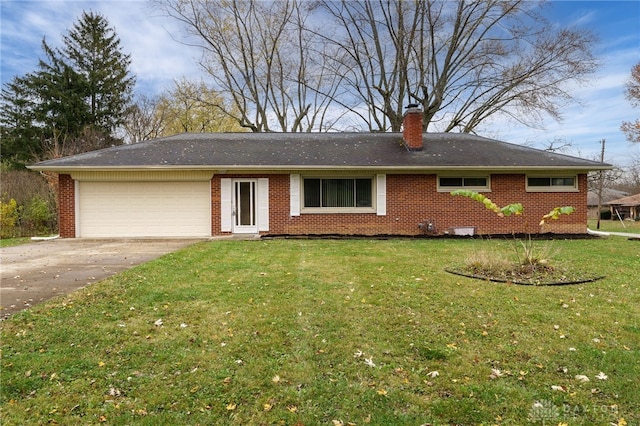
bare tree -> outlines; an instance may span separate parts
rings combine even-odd
[[[370,126],[383,130],[400,130],[403,104],[408,102],[421,104],[425,129],[437,123],[438,130],[471,132],[484,120],[497,113],[504,113],[527,125],[534,125],[546,114],[556,119],[560,119],[562,103],[575,100],[566,89],[567,83],[581,81],[595,70],[597,64],[590,50],[594,38],[586,31],[555,28],[536,12],[539,3],[522,0],[477,0],[473,1],[417,0],[412,2],[376,0],[361,2],[325,0],[321,3],[338,23],[337,35],[328,36],[326,40],[336,40],[343,50],[350,53],[348,67],[352,71],[346,81],[350,83],[352,95],[360,97],[372,118]]]
[[[550,152],[565,152],[573,147],[573,143],[563,138],[556,137],[554,139],[547,141],[547,144],[544,150]]]
[[[167,136],[173,134],[185,132],[229,132],[246,130],[240,126],[236,120],[231,117],[234,110],[233,106],[228,105],[221,94],[207,86],[204,82],[198,82],[183,79],[176,81],[173,89],[160,96],[157,109],[165,115],[165,127],[162,135]]]
[[[339,74],[325,72],[324,65],[309,52],[319,49],[310,38],[313,34],[306,31],[309,11],[304,2],[296,0],[265,2],[250,0],[246,1],[184,0],[157,0],[158,5],[171,16],[182,22],[195,41],[205,52],[201,64],[211,77],[216,86],[233,103],[232,111],[220,104],[219,108],[236,120],[241,126],[255,132],[272,131],[300,131],[323,130],[331,128],[336,118],[328,115],[330,102],[340,88]]]
[[[139,97],[131,111],[123,127],[128,143],[134,143],[154,138],[188,132],[225,132],[244,131],[228,112],[233,111],[233,107],[227,105],[220,93],[210,88],[203,82],[190,81],[183,78],[174,82],[173,88],[154,98]]]
[[[526,125],[540,125],[545,115],[560,120],[563,105],[576,100],[568,90],[568,84],[582,82],[596,70],[597,62],[591,52],[593,38],[589,32],[578,29],[557,29],[539,14],[543,3],[526,0],[377,0],[361,1],[339,0],[279,0],[264,2],[253,0],[156,0],[162,9],[185,25],[194,42],[204,49],[202,64],[219,90],[232,101],[235,111],[225,111],[243,126],[253,131],[298,131],[325,130],[344,125],[346,114],[366,124],[370,131],[400,131],[404,105],[414,102],[422,106],[425,130],[473,132],[484,120],[497,114],[505,114]]]
[[[636,107],[640,106],[640,61],[638,64],[634,65],[631,71],[631,77],[627,83],[626,88],[626,96],[630,101],[632,105]],[[621,129],[626,135],[627,139],[632,142],[636,143],[640,142],[640,118],[633,122],[623,122]]]
[[[630,194],[636,194],[640,193],[640,153],[636,152],[636,153],[631,154],[627,164],[624,168],[624,170],[619,178],[615,183],[615,188],[629,193]]]
[[[125,139],[127,143],[135,143],[159,137],[163,135],[167,120],[166,113],[159,105],[159,97],[150,98],[141,94],[136,100],[130,109],[128,114],[122,127],[126,137]]]

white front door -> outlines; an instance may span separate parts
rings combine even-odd
[[[253,179],[242,180],[234,180],[233,187],[233,199],[232,203],[233,209],[232,215],[233,233],[258,233],[257,218],[257,180]]]

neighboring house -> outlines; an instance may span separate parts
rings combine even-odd
[[[610,209],[608,205],[608,202],[624,197],[629,195],[629,193],[609,188],[602,188],[601,211],[602,213],[609,212]],[[588,217],[590,219],[598,219],[598,190],[593,188],[589,189],[587,197]]]
[[[537,233],[540,217],[556,206],[573,205],[577,212],[546,224],[544,232],[581,234],[587,231],[587,172],[612,168],[605,164],[466,134],[442,133],[422,133],[421,109],[410,108],[406,111],[403,133],[244,133],[184,134],[36,163],[31,169],[59,173],[60,237],[203,237],[246,233],[281,235],[398,235],[443,234],[460,228],[472,229],[479,234]],[[525,215],[501,218],[470,199],[450,196],[450,191],[462,188],[483,192],[500,206],[518,201],[526,207]]]
[[[618,219],[625,219],[640,220],[640,194],[637,194],[614,200],[607,203],[611,210],[611,216],[613,220]]]

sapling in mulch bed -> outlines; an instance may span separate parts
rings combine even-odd
[[[494,247],[490,251],[477,253],[468,257],[465,264],[448,268],[448,272],[491,281],[533,285],[552,285],[569,284],[593,281],[603,277],[586,276],[576,271],[554,265],[550,258],[553,253],[548,245],[537,244],[530,235],[520,238],[515,235],[511,245],[515,260],[508,259]],[[482,194],[471,190],[457,190],[451,192],[451,196],[464,196],[480,203],[487,209],[502,217],[523,215],[525,209],[521,203],[514,203],[501,207]],[[557,220],[560,216],[572,214],[575,210],[573,206],[554,207],[549,213],[542,216],[539,225],[541,230],[547,220]]]

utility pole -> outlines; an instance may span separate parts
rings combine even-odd
[[[600,228],[601,212],[602,197],[602,193],[604,180],[604,170],[599,170],[598,189],[598,196],[597,219],[597,230],[601,229]],[[605,139],[601,139],[601,154],[600,159],[601,163],[604,163],[605,145]]]

